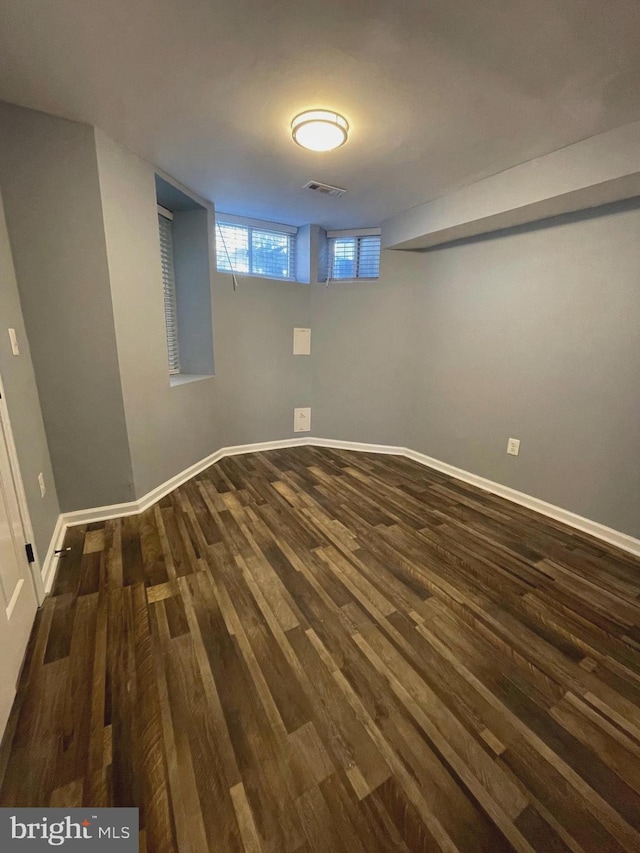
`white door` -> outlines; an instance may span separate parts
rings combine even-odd
[[[0,409],[0,738],[4,730],[14,700],[16,685],[37,607],[37,601],[30,567],[25,549],[26,540],[15,483],[8,450],[8,424],[2,420],[2,412]]]

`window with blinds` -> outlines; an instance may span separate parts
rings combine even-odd
[[[262,277],[295,280],[296,228],[284,226],[282,231],[276,227],[270,228],[219,219],[216,224],[216,257],[218,270]]]
[[[377,279],[379,275],[380,255],[380,235],[346,236],[329,236],[329,279],[334,280]]]
[[[173,250],[172,225],[172,220],[165,215],[158,213],[164,298],[164,307],[167,343],[169,374],[180,374],[180,365],[178,336],[175,277]]]

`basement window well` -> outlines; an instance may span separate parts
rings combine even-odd
[[[296,245],[298,228],[291,226],[220,213],[216,218],[215,240],[217,269],[221,271],[273,279],[296,281]]]
[[[328,255],[328,274],[320,277],[335,281],[351,281],[365,279],[373,280],[379,278],[380,256],[381,246],[380,229],[371,228],[354,231],[327,231]]]
[[[205,206],[156,174],[159,243],[162,271],[162,295],[166,328],[167,362],[170,384],[174,386],[209,377],[214,374],[210,254],[212,215]]]

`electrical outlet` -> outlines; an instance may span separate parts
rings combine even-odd
[[[40,488],[42,498],[43,497],[45,496],[46,492],[46,488],[44,480],[43,473],[41,472],[38,476],[38,481]]]
[[[509,437],[507,447],[507,454],[515,456],[519,456],[520,444],[520,439],[510,438]]]
[[[12,352],[14,356],[18,356],[20,353],[15,329],[9,327],[8,331]]]
[[[293,347],[293,355],[310,355],[311,337],[311,329],[307,328],[298,328],[294,328]]]
[[[299,432],[310,431],[311,417],[311,408],[294,408],[294,432]]]

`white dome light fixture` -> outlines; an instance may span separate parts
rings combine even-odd
[[[325,110],[309,110],[299,114],[292,120],[291,129],[293,140],[302,147],[314,151],[322,152],[333,150],[341,146],[347,141],[349,125],[346,119],[341,115],[333,111]]]

